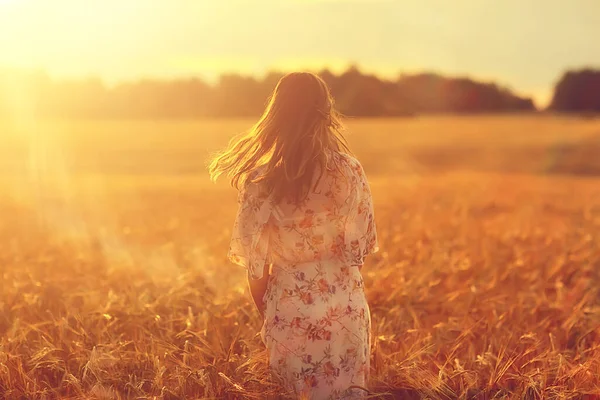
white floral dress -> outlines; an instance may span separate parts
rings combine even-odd
[[[288,389],[300,397],[316,399],[361,398],[365,393],[369,372],[371,320],[360,271],[365,256],[376,251],[378,247],[370,188],[361,165],[354,157],[336,152],[332,158],[334,167],[327,169],[301,206],[284,203],[277,204],[256,184],[249,184],[240,193],[240,206],[234,227],[229,256],[232,261],[247,268],[254,279],[261,279],[265,264],[271,264],[272,268],[265,297],[265,319],[261,335],[268,349],[270,367]]]

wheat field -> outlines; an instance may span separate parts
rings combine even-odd
[[[0,122],[0,399],[116,399],[277,398],[281,391],[268,375],[265,351],[258,335],[261,323],[247,292],[244,271],[228,263],[225,257],[235,210],[235,191],[224,182],[210,183],[204,167],[209,154],[250,125],[252,121],[36,121],[25,119]],[[437,117],[348,121],[350,145],[364,165],[372,185],[381,251],[369,259],[363,270],[373,322],[372,365],[369,393],[373,398],[488,399],[600,399],[600,177],[556,174],[563,148],[600,134],[600,121],[546,116],[483,116],[479,117]]]

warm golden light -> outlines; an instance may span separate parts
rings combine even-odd
[[[600,26],[586,16],[597,15],[597,6],[592,2],[581,2],[571,7],[539,0],[529,2],[516,8],[509,2],[495,3],[493,12],[476,0],[466,0],[457,4],[437,1],[434,5],[416,0],[398,1],[375,0],[363,1],[329,0],[310,1],[286,0],[231,1],[191,0],[164,1],[154,0],[112,0],[89,2],[74,0],[0,0],[0,67],[20,67],[44,69],[54,76],[66,77],[99,76],[110,82],[150,77],[198,76],[214,80],[222,71],[261,75],[273,68],[300,69],[338,68],[356,62],[367,71],[388,77],[403,72],[430,70],[451,75],[466,75],[505,83],[525,95],[533,96],[539,105],[547,104],[551,94],[551,87],[566,68],[578,65],[593,65],[600,62],[600,53],[588,51],[586,38],[600,36]]]
[[[600,386],[600,156],[600,68],[598,0],[563,1],[399,0],[0,0],[0,394],[3,399],[74,398],[254,399],[287,397],[280,383],[287,377],[311,388],[352,386],[364,398],[597,398]],[[210,172],[253,178],[238,197],[226,181],[210,182]],[[356,160],[334,150],[341,129]],[[288,199],[299,187],[311,192],[302,203]],[[249,132],[229,150],[220,153],[235,134]],[[246,279],[263,269],[261,284]],[[378,243],[380,252],[359,263]],[[287,74],[291,70],[308,70],[319,74]],[[313,186],[309,171],[322,172]],[[248,263],[248,272],[228,261]]]

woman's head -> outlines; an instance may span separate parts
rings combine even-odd
[[[278,83],[275,89],[265,112],[264,117],[268,117],[273,118],[274,122],[280,122],[283,124],[303,124],[305,128],[318,125],[326,125],[329,117],[332,111],[332,98],[328,89],[324,81],[314,74],[303,72],[296,72],[284,76]],[[304,134],[308,134],[315,133],[306,129]]]
[[[296,72],[284,76],[278,83],[262,116],[255,126],[244,136],[232,142],[226,150],[216,156],[210,164],[209,170],[213,180],[224,173],[230,178],[233,185],[238,187],[248,181],[261,182],[280,200],[285,198],[295,202],[301,202],[310,189],[317,170],[323,171],[329,163],[331,151],[348,150],[341,132],[342,126],[340,117],[333,107],[333,99],[325,82],[315,74],[304,72]]]

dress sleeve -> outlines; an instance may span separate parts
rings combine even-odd
[[[264,266],[267,262],[267,258],[269,243],[269,234],[266,228],[272,211],[272,206],[269,196],[260,193],[255,184],[251,184],[239,191],[238,202],[239,206],[233,229],[228,256],[229,260],[236,264],[247,268],[252,279],[259,279],[263,277]]]
[[[364,258],[368,255],[377,252],[379,249],[374,213],[373,201],[369,183],[362,167],[357,160],[352,167],[354,173],[351,180],[352,184],[351,194],[352,204],[348,216],[345,235],[346,241],[346,248],[348,251],[351,265],[361,266],[364,262]]]

